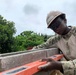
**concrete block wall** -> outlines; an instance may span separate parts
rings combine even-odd
[[[15,53],[17,52],[13,53],[1,54],[0,57],[0,72],[3,71],[11,69],[16,67],[21,66],[28,63],[41,59],[47,57],[57,54],[58,54],[58,52],[57,48],[50,48],[52,49],[48,49],[38,50],[30,51],[26,52],[28,51],[23,52],[19,52]],[[47,71],[45,74],[41,72],[42,73],[38,73],[34,75],[44,75],[42,74],[47,75]]]

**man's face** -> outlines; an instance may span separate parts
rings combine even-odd
[[[67,27],[65,20],[60,19],[62,18],[58,18],[48,27],[50,28],[56,33],[60,35],[64,35],[63,34],[65,31]]]

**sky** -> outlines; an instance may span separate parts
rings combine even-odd
[[[65,13],[66,14],[67,22],[68,25],[72,25],[75,26],[76,24],[76,15],[75,17],[76,13],[76,0],[0,0],[0,15],[1,15],[6,19],[9,21],[13,21],[15,24],[15,26],[16,30],[17,30],[15,35],[18,35],[24,31],[33,31],[37,33],[41,33],[49,35],[53,35],[54,33],[52,30],[47,28],[46,19],[47,14],[51,11],[60,11]]]

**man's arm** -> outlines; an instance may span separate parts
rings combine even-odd
[[[72,61],[61,61],[64,73],[64,75],[76,75],[76,59]]]
[[[57,35],[56,35],[52,37],[51,37],[44,43],[40,45],[33,47],[33,51],[35,49],[46,49],[51,48],[49,47],[53,45],[58,41],[59,41],[61,37]]]
[[[42,61],[47,61],[47,64],[43,65],[40,65],[38,68],[42,71],[47,71],[60,70],[60,72],[61,72],[65,75],[76,75],[76,59],[72,61],[55,61],[55,60],[48,58],[44,58],[46,59],[42,59]]]

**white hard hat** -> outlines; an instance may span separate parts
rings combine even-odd
[[[59,11],[51,11],[47,16],[46,20],[48,28],[49,26],[57,17],[61,15],[65,15],[65,14]]]

